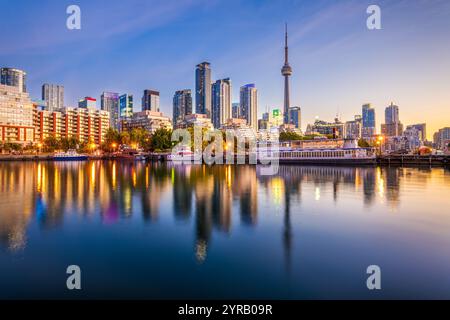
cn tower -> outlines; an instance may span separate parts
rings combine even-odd
[[[287,27],[287,23],[285,26],[285,61],[283,66],[281,70],[281,72],[285,79],[284,92],[284,124],[290,124],[290,115],[289,113],[290,103],[289,77],[292,75],[292,69],[288,61],[288,42]]]

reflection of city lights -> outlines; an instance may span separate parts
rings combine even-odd
[[[381,168],[377,168],[376,180],[377,184],[378,190],[379,195],[382,196],[384,195],[384,180],[382,174]]]
[[[315,190],[315,200],[318,201],[320,200],[320,196],[321,196],[320,192],[320,188],[318,187],[316,187]]]
[[[172,185],[175,181],[175,171],[173,167],[171,170],[171,179]]]
[[[284,182],[282,178],[276,177],[271,180],[271,190],[273,198],[273,202],[276,204],[281,204],[284,191]]]
[[[203,262],[205,261],[207,254],[207,243],[203,240],[198,240],[196,246],[196,255],[197,261],[202,263]]]
[[[91,167],[90,184],[94,186],[95,186],[96,171],[94,163],[92,163]]]
[[[133,187],[136,187],[137,181],[137,177],[135,169],[133,167],[132,172],[132,179]]]
[[[112,188],[115,189],[116,185],[116,163],[114,162],[112,166]]]
[[[42,184],[42,167],[40,162],[38,163],[37,174],[37,192],[41,192]]]
[[[225,173],[226,183],[229,188],[231,188],[232,181],[231,176],[231,167],[230,165],[225,168]]]
[[[149,184],[149,168],[150,167],[146,166],[145,171],[145,181],[146,187],[148,190]]]

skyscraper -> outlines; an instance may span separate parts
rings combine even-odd
[[[240,111],[241,107],[240,109],[240,104],[238,103],[232,103],[232,118],[241,118]]]
[[[285,82],[284,85],[284,124],[290,124],[290,114],[289,110],[290,106],[290,97],[289,82],[289,78],[292,74],[292,69],[288,61],[288,40],[287,29],[287,25],[286,23],[285,32],[285,58],[284,65],[281,70],[281,72],[284,77]]]
[[[176,127],[180,123],[184,121],[186,115],[192,114],[192,99],[191,90],[187,89],[181,90],[175,92],[173,99],[173,126]]]
[[[51,84],[43,84],[42,89],[42,100],[46,102],[46,106],[48,111],[56,111],[62,109],[64,106],[64,87],[59,85]]]
[[[119,98],[119,94],[118,93],[108,92],[103,92],[101,96],[101,110],[108,111],[110,115],[110,127],[117,129],[119,128],[119,106],[118,102]]]
[[[227,120],[231,118],[231,80],[228,78],[224,79],[218,80],[212,85],[212,122],[215,128],[218,129],[224,124],[225,124]]]
[[[296,106],[289,108],[290,116],[289,114],[290,119],[290,123],[294,125],[296,129],[300,129],[301,127],[301,108],[297,106]]]
[[[362,137],[366,139],[371,139],[376,133],[375,114],[375,110],[376,109],[372,108],[371,104],[364,104],[362,107]]]
[[[86,108],[95,109],[96,107],[96,99],[91,97],[86,97],[83,99],[79,100],[78,105],[79,108]]]
[[[26,73],[23,71],[18,69],[10,68],[0,68],[0,84],[8,86],[12,86],[17,88],[20,92],[24,93],[27,91],[26,88]]]
[[[390,106],[386,107],[385,112],[385,124],[382,125],[381,130],[383,135],[388,136],[399,136],[402,134],[403,130],[403,126],[400,122],[399,117],[399,107],[391,103]]]
[[[258,103],[257,98],[257,89],[255,84],[248,84],[240,87],[240,103],[243,113],[242,117],[247,120],[247,125],[252,128],[256,131],[258,123],[257,122]]]
[[[124,94],[119,97],[119,118],[122,119],[129,119],[132,117],[133,113],[133,95],[128,94]]]
[[[142,111],[149,110],[149,111],[158,112],[160,111],[160,94],[159,92],[154,90],[146,89],[143,94],[142,101]]]
[[[211,118],[211,74],[210,63],[206,62],[202,62],[196,66],[196,113],[202,114],[206,114],[208,118]]]

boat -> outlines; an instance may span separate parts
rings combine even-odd
[[[342,147],[336,148],[307,148],[279,147],[278,149],[262,148],[258,148],[257,154],[259,162],[264,163],[271,161],[275,161],[278,159],[279,163],[307,164],[343,165],[372,165],[376,164],[377,158],[375,150],[372,148],[362,148],[351,144],[347,144]]]
[[[167,160],[176,163],[182,163],[197,162],[201,162],[202,160],[202,154],[197,154],[191,151],[190,147],[185,146],[181,146],[173,149],[172,153],[167,156]]]
[[[88,159],[88,156],[86,155],[82,155],[78,153],[74,150],[69,150],[66,152],[59,152],[54,155],[52,159],[52,160],[59,161],[83,161]]]
[[[134,156],[134,160],[137,161],[144,161],[146,160],[146,156],[145,153],[139,152],[140,153],[136,153]]]

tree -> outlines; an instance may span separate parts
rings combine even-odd
[[[279,138],[280,141],[287,141],[302,140],[302,136],[294,132],[290,131],[284,131],[280,133]]]
[[[105,140],[101,147],[103,151],[111,152],[117,150],[117,149],[120,144],[120,134],[116,129],[110,128],[106,132],[105,136]]]
[[[172,148],[174,144],[171,140],[172,134],[172,130],[167,129],[163,128],[160,128],[155,131],[152,136],[151,140],[151,144],[152,150],[156,151],[160,151],[167,150]]]
[[[59,140],[59,145],[61,149],[67,152],[69,150],[73,149],[77,149],[77,147],[79,144],[79,142],[77,138],[72,136],[70,137],[61,137]]]
[[[362,148],[366,148],[370,147],[370,144],[364,139],[359,139],[358,142],[358,146]]]
[[[53,136],[50,136],[45,139],[44,140],[43,144],[43,148],[45,152],[53,152],[56,150],[60,149],[60,142],[57,138]]]

